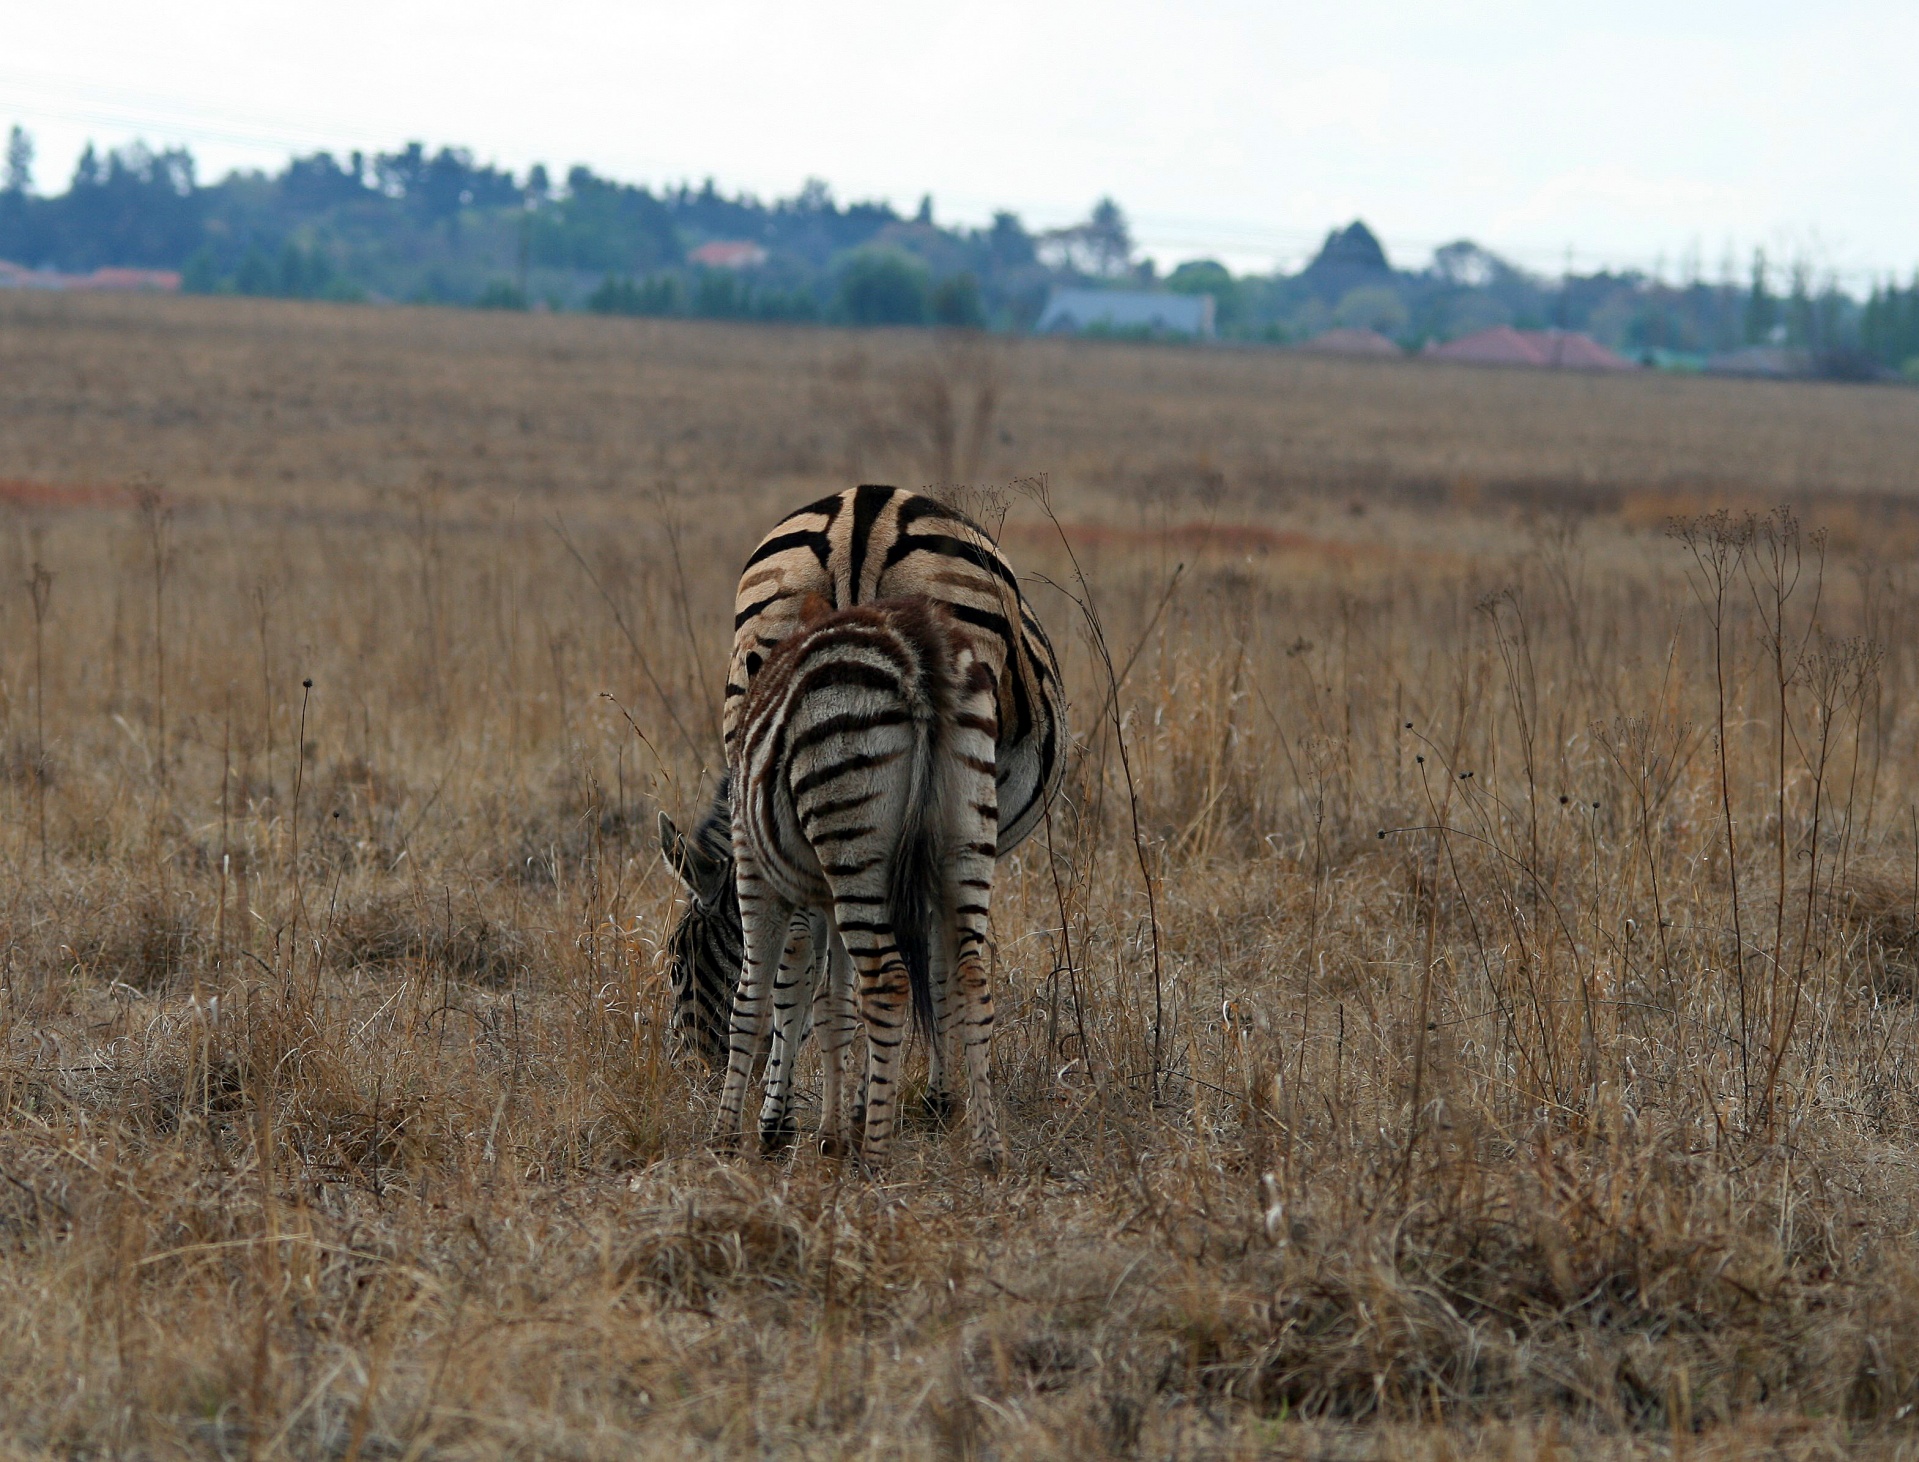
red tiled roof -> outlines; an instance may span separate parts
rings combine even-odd
[[[70,282],[68,288],[117,291],[143,291],[176,292],[181,288],[182,276],[176,271],[104,267]]]
[[[1582,332],[1541,332],[1548,345],[1548,352],[1552,357],[1550,364],[1569,369],[1624,370],[1637,369],[1636,363],[1614,352]]]
[[[1508,326],[1496,326],[1441,345],[1429,345],[1424,353],[1436,359],[1482,364],[1582,370],[1636,370],[1635,364],[1581,333],[1555,330],[1524,331]]]
[[[711,241],[694,249],[688,256],[690,262],[696,265],[718,268],[743,268],[754,267],[767,261],[767,252],[761,245],[748,241]]]

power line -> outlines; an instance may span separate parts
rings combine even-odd
[[[0,66],[0,103],[30,121],[41,117],[86,125],[156,131],[169,141],[215,143],[267,151],[351,147],[371,152],[394,144],[391,137],[376,136],[362,124],[312,117],[296,119],[186,101],[163,94]],[[1131,216],[1135,232],[1149,251],[1258,255],[1278,267],[1301,263],[1315,253],[1326,235],[1323,230],[1257,221],[1147,212]],[[1481,246],[1497,257],[1544,278],[1556,278],[1583,266],[1588,274],[1607,270],[1661,277],[1668,255],[1544,245]],[[1813,271],[1819,279],[1867,285],[1887,276],[1888,270],[1872,266],[1828,264]],[[1417,257],[1459,240],[1459,235],[1443,239],[1388,235],[1382,240],[1390,256]],[[976,198],[961,198],[960,211],[990,215],[997,207]]]
[[[359,124],[314,118],[296,120],[180,99],[150,92],[0,68],[0,105],[11,105],[14,110],[93,125],[164,129],[177,135],[265,149],[337,145],[357,138],[371,142],[373,135]]]

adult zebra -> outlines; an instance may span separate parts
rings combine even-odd
[[[946,605],[995,679],[997,722],[995,774],[998,815],[997,853],[1004,855],[1038,825],[1063,773],[1066,729],[1063,688],[1053,647],[1022,592],[1012,566],[987,533],[961,511],[923,494],[871,484],[833,494],[799,509],[775,525],[748,557],[736,593],[735,640],[727,679],[723,723],[727,766],[709,810],[691,835],[684,835],[664,812],[659,819],[663,854],[688,891],[688,903],[668,942],[674,1026],[715,1067],[727,1058],[727,1023],[744,955],[732,853],[731,788],[746,695],[769,654],[798,627],[806,596],[819,595],[834,609],[916,594]],[[815,924],[816,951],[826,931]]]
[[[983,1165],[996,1170],[1005,1158],[991,1093],[992,994],[987,955],[998,814],[994,788],[997,678],[948,608],[921,597],[883,600],[834,612],[810,595],[798,629],[774,649],[743,699],[732,840],[746,956],[729,1023],[729,1058],[716,1133],[723,1146],[736,1143],[753,1064],[773,1023],[759,1135],[768,1148],[789,1137],[792,1069],[817,982],[814,950],[801,951],[797,931],[830,914],[838,945],[829,964],[829,1019],[824,1025],[823,1136],[842,1153],[854,1146],[840,1093],[843,1052],[853,1028],[847,962],[858,972],[858,1015],[868,1037],[860,1144],[868,1162],[884,1160],[895,1123],[898,1057],[909,1012],[939,1054],[958,1025],[977,1151]]]

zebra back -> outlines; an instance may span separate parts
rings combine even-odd
[[[995,750],[1000,811],[997,849],[1004,854],[1031,833],[1057,787],[1064,767],[1064,696],[1055,649],[1027,602],[1011,564],[983,528],[958,510],[929,496],[889,486],[867,484],[823,498],[788,515],[767,534],[746,560],[736,595],[735,638],[726,684],[723,726],[728,766],[737,764],[739,726],[747,692],[771,652],[797,629],[806,596],[818,594],[834,609],[917,595],[946,605],[996,680],[1000,727]]]

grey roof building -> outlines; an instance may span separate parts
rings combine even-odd
[[[1813,362],[1806,352],[1782,346],[1756,345],[1710,356],[1704,368],[1708,374],[1781,379],[1811,376]]]
[[[1038,333],[1078,333],[1090,330],[1211,338],[1214,333],[1215,300],[1208,294],[1189,295],[1160,292],[1054,288],[1035,328]]]

